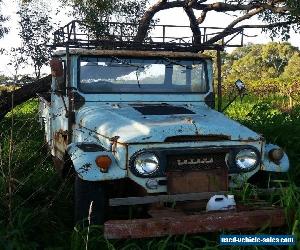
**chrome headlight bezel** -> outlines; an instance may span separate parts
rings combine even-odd
[[[131,169],[134,173],[136,175],[142,177],[148,177],[156,175],[159,171],[160,167],[160,160],[156,153],[150,152],[142,152],[138,154],[137,154],[131,162]]]
[[[242,172],[250,172],[256,169],[260,163],[261,162],[261,158],[259,153],[257,149],[252,147],[244,147],[246,148],[242,148],[235,153],[234,158],[234,163],[237,169]],[[247,162],[243,163],[245,160],[246,157]],[[247,157],[248,155],[248,159]],[[244,163],[244,167],[243,165]]]

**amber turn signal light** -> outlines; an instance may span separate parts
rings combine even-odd
[[[278,163],[279,163],[281,159],[282,159],[284,155],[284,151],[280,148],[278,148],[270,150],[269,155],[269,157],[273,162]]]
[[[112,162],[112,161],[110,157],[106,155],[101,155],[103,156],[98,156],[95,161],[97,166],[100,168],[101,172],[106,172],[104,173],[108,172],[108,170]]]

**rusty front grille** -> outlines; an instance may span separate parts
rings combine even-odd
[[[193,154],[177,155],[169,155],[167,158],[167,167],[166,171],[167,179],[167,192],[170,194],[175,194],[195,192],[201,192],[222,191],[227,190],[228,186],[228,172],[225,160],[226,152],[213,152],[207,153],[201,152]]]
[[[189,171],[191,170],[196,171],[200,171],[216,169],[225,168],[226,166],[225,158],[226,156],[226,152],[217,152],[213,153],[206,153],[178,155],[169,155],[167,158],[167,171]]]

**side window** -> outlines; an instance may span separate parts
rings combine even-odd
[[[56,79],[56,89],[60,94],[65,95],[66,95],[66,62],[64,61],[62,61],[61,64],[63,68],[62,67],[63,74],[61,76],[57,76]]]
[[[173,71],[172,80],[172,84],[177,85],[191,85],[190,81],[190,77],[188,80],[186,77],[190,75],[190,71],[191,71],[188,66],[184,65],[173,65]]]
[[[62,61],[63,68],[63,72],[62,87],[62,91],[63,95],[66,95],[66,90],[67,86],[66,79],[66,61],[64,61],[66,60]]]

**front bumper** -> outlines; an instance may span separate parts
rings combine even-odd
[[[107,239],[145,238],[172,235],[191,234],[213,232],[225,230],[253,230],[265,227],[280,227],[286,224],[285,214],[283,208],[271,208],[267,209],[242,211],[212,212],[204,212],[197,214],[189,215],[185,215],[167,212],[168,213],[156,213],[155,217],[147,219],[119,220],[115,220],[107,221],[104,226],[104,234]]]
[[[247,205],[238,203],[235,210],[223,211],[206,212],[204,208],[211,196],[218,194],[229,194],[225,190],[218,192],[208,192],[198,193],[157,195],[140,197],[114,198],[109,200],[109,206],[121,206],[144,205],[148,204],[149,209],[148,214],[152,218],[124,220],[109,220],[104,225],[104,234],[107,239],[144,238],[165,236],[170,235],[192,234],[201,233],[216,232],[225,230],[232,231],[261,229],[267,227],[280,227],[286,225],[286,214],[283,208],[271,206],[261,200],[257,201],[253,200],[251,204],[247,203]],[[259,189],[258,192],[263,195],[267,195],[276,191],[276,189]],[[162,204],[173,204],[171,208]]]

